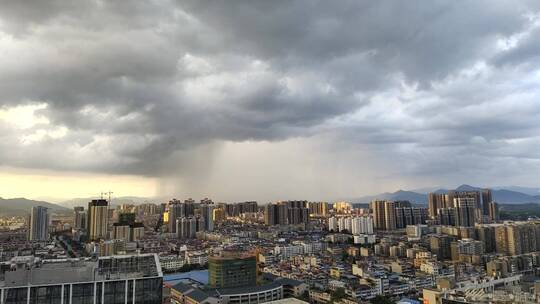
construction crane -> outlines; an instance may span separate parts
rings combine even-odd
[[[110,204],[111,200],[111,195],[115,192],[109,191],[107,192],[101,192],[101,198],[102,200],[104,195],[108,195],[108,200]]]

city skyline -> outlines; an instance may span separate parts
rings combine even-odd
[[[226,201],[251,199],[266,201],[291,198],[321,199],[344,198],[430,186],[456,186],[463,182],[485,186],[506,185],[535,186],[540,169],[539,57],[540,5],[534,1],[478,1],[467,3],[376,3],[363,1],[325,2],[229,1],[223,4],[189,0],[154,2],[117,2],[83,1],[76,4],[6,1],[0,8],[0,87],[2,94],[0,101],[0,197],[60,198],[87,197],[112,188],[118,195],[203,197],[210,196]]]

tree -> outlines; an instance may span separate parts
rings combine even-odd
[[[390,297],[379,295],[378,295],[370,301],[370,303],[375,304],[391,304],[396,303],[389,298]]]
[[[300,297],[300,300],[304,300],[303,301],[309,302],[310,298],[308,289],[307,291],[306,289]]]
[[[342,299],[346,296],[345,289],[340,287],[341,288],[338,288],[334,291],[331,294],[331,302],[333,302],[338,301]]]

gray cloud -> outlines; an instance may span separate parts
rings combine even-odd
[[[0,163],[7,166],[159,176],[179,174],[184,181],[200,168],[211,170],[208,166],[227,142],[273,142],[278,146],[291,138],[303,138],[333,147],[339,146],[350,151],[369,149],[372,162],[376,158],[387,164],[388,175],[452,182],[482,163],[481,171],[496,166],[509,175],[512,169],[496,165],[511,158],[516,171],[527,167],[538,173],[538,144],[540,104],[538,100],[538,14],[540,7],[537,1],[412,2],[370,1],[238,1],[216,2],[194,1],[81,1],[74,3],[67,1],[4,1],[0,6],[0,93],[0,103],[5,110],[22,105],[41,105],[34,114],[49,121],[22,129],[3,123]],[[201,147],[208,147],[205,160],[195,157]],[[366,164],[351,160],[351,170]],[[337,153],[331,148],[316,153]],[[321,160],[333,158],[320,154]]]

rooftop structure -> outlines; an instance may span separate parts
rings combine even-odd
[[[125,303],[125,299],[135,299],[144,295],[146,303],[161,303],[162,293],[162,272],[157,255],[151,254],[139,255],[113,256],[96,258],[76,259],[43,260],[30,256],[13,258],[10,262],[0,263],[0,290],[2,294],[2,304],[19,303],[41,303],[46,300],[52,303],[82,303],[81,300],[89,301],[101,299],[101,303]]]

